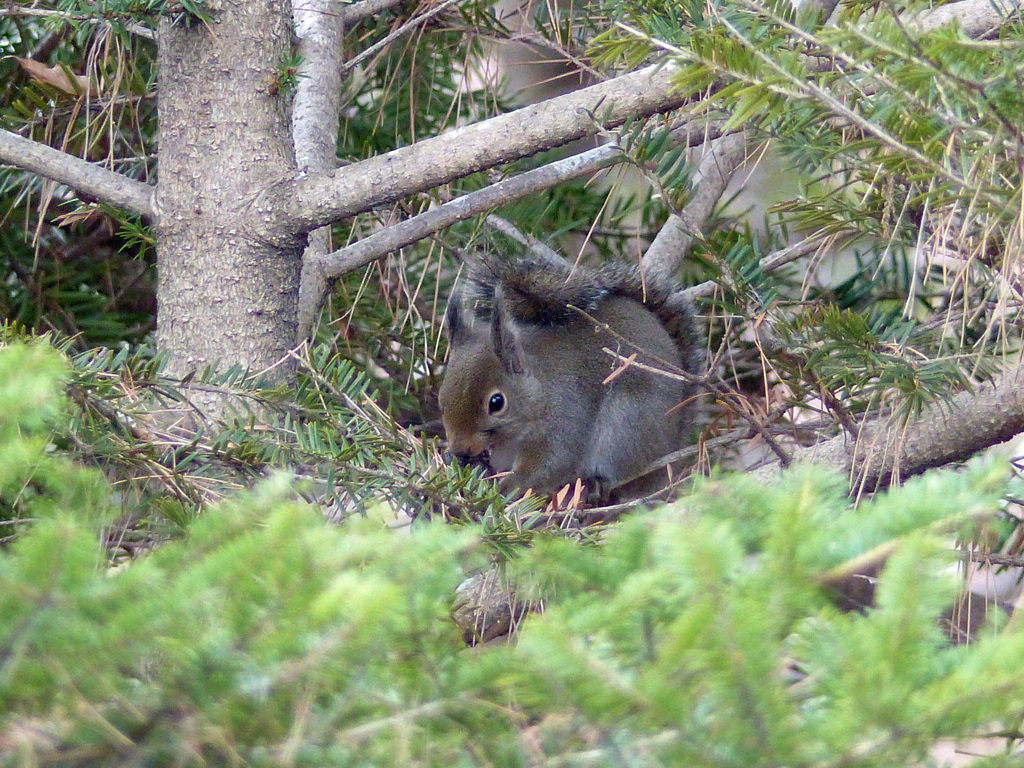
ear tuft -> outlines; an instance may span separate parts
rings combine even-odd
[[[445,324],[451,345],[459,346],[465,341],[469,328],[465,321],[463,305],[464,297],[461,283],[457,283],[453,288],[450,296],[445,315]]]
[[[508,316],[504,294],[503,286],[499,284],[495,286],[491,317],[491,338],[494,352],[505,370],[510,376],[521,375],[525,369],[523,357],[516,334],[516,325],[513,319]]]

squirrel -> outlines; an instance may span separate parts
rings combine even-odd
[[[588,503],[605,504],[639,498],[664,486],[668,478],[665,468],[644,475],[649,464],[681,447],[690,421],[686,404],[692,393],[692,384],[651,370],[696,372],[700,350],[691,303],[663,280],[646,279],[637,266],[609,265],[592,270],[528,258],[474,264],[452,291],[445,318],[449,340],[449,359],[438,397],[450,453],[462,463],[479,465],[495,474],[504,474],[500,487],[550,495],[581,478],[586,487]],[[646,367],[626,364],[603,351],[607,348]]]

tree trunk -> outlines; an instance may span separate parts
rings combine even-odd
[[[295,168],[285,94],[277,87],[277,70],[291,46],[289,0],[220,0],[209,3],[214,20],[210,25],[176,26],[163,21],[159,34],[159,178],[157,200],[159,347],[171,354],[171,372],[179,373],[220,360],[244,363],[254,370],[266,369],[282,359],[295,341],[302,238],[267,238],[260,213],[252,202],[255,194],[269,184],[294,175]]]

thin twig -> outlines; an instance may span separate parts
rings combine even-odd
[[[793,245],[785,247],[762,258],[759,263],[760,269],[765,272],[770,272],[817,251],[823,248],[830,247],[840,240],[857,236],[858,232],[852,229],[846,229],[836,232],[818,232]],[[709,280],[683,290],[682,293],[690,299],[705,298],[712,295],[718,286],[717,281]]]
[[[973,550],[957,550],[958,557],[962,560],[989,565],[1024,568],[1024,556],[1017,556]]]
[[[366,18],[371,17],[401,4],[405,0],[364,0],[348,5],[342,5],[338,13],[344,26],[351,26]]]
[[[347,62],[342,67],[342,72],[345,76],[364,61],[377,53],[399,38],[410,32],[431,18],[441,13],[462,0],[444,0],[440,3],[422,14],[414,17],[389,34],[384,38],[371,46]]]
[[[532,253],[543,261],[555,265],[562,265],[566,262],[554,249],[531,235],[524,234],[508,220],[493,214],[487,217],[486,222],[489,226],[522,244]]]

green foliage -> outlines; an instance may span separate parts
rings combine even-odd
[[[509,503],[491,482],[465,468],[446,466],[431,442],[425,444],[397,425],[374,404],[369,379],[327,346],[315,348],[301,358],[295,387],[277,386],[237,366],[221,371],[207,368],[179,382],[163,373],[165,358],[127,348],[70,354],[70,342],[44,338],[33,341],[9,326],[0,338],[0,350],[37,349],[62,366],[67,399],[40,442],[104,471],[114,484],[120,516],[106,536],[115,557],[131,556],[169,538],[180,538],[204,507],[258,483],[263,477],[283,468],[298,476],[302,496],[323,506],[325,514],[335,521],[372,514],[381,509],[404,510],[408,516],[483,523],[489,540],[501,552],[531,538],[531,529],[540,523],[537,498]],[[26,500],[41,497],[60,509],[71,490],[31,477],[17,481],[15,489],[0,497],[0,524],[7,520],[8,531],[33,516]],[[37,419],[54,409],[42,399],[53,383],[28,376],[18,379],[16,366],[9,376],[15,391],[41,400],[31,411]],[[204,423],[191,417],[203,395],[215,393],[231,404],[231,411],[219,423]],[[25,404],[11,401],[9,414],[26,412]],[[24,432],[26,425],[17,420],[12,428]],[[35,453],[22,461],[32,467]]]
[[[202,4],[157,2],[108,2],[99,16],[94,3],[62,2],[42,18],[20,16],[14,6],[0,20],[0,127],[115,170],[137,180],[146,180],[155,170],[155,44],[133,32],[155,26],[159,14],[181,15]],[[17,168],[0,167],[0,263],[5,289],[0,295],[0,316],[41,332],[54,330],[77,338],[79,347],[141,341],[155,325],[154,256],[146,241],[151,238],[138,221],[114,209],[78,198],[73,192]],[[69,94],[23,70],[14,55],[82,77],[89,87]]]
[[[668,210],[679,215],[689,196],[691,168],[687,160],[687,147],[683,145],[673,146],[671,125],[656,125],[648,121],[635,120],[627,122],[616,134],[624,154],[633,165],[641,169]]]
[[[212,19],[206,0],[104,0],[100,7],[98,16],[95,4],[86,0],[58,0],[57,9],[66,18],[73,22],[90,21],[98,17],[109,22],[140,21],[147,21],[155,27],[157,21],[161,18],[167,18],[174,24],[187,27],[197,24],[209,24]]]
[[[470,696],[460,701],[455,628],[446,621],[445,599],[457,583],[460,561],[472,538],[441,528],[421,531],[415,539],[388,534],[378,524],[330,529],[312,508],[280,501],[286,483],[271,482],[256,496],[223,506],[193,526],[186,541],[175,543],[111,576],[98,566],[95,535],[67,521],[37,525],[5,555],[2,564],[5,665],[2,686],[6,736],[5,763],[13,765],[28,759],[91,765],[116,759],[161,764],[233,761],[270,765],[296,760],[307,765],[383,763],[396,736],[408,738],[407,751],[456,756],[470,736],[464,725],[477,719]],[[20,740],[19,731],[32,723],[28,718],[47,719],[38,736]],[[93,709],[86,717],[58,715],[82,707]]]
[[[0,482],[0,530],[5,541],[13,537],[21,527],[30,522],[72,512],[95,524],[98,513],[107,508],[100,474],[80,469],[68,461],[51,455],[55,430],[65,414],[63,387],[68,375],[66,362],[58,352],[45,344],[15,344],[4,348],[0,356],[0,459],[4,469]]]
[[[289,97],[294,94],[301,77],[298,71],[303,62],[303,57],[297,53],[293,52],[284,57],[279,63],[271,91]]]
[[[671,510],[619,524],[601,548],[572,551],[568,543],[537,544],[523,567],[555,594],[544,615],[526,624],[514,656],[513,683],[520,699],[545,710],[551,706],[577,730],[592,729],[589,755],[616,765],[616,755],[630,754],[642,765],[890,765],[921,761],[936,738],[964,735],[947,729],[954,723],[996,727],[998,707],[980,703],[989,696],[1000,698],[1011,723],[1024,707],[1023,669],[999,667],[994,658],[1021,646],[1017,634],[990,635],[968,651],[947,646],[935,619],[950,602],[956,585],[941,573],[951,554],[933,535],[938,529],[959,526],[994,503],[1001,474],[980,469],[971,476],[935,475],[852,512],[841,498],[842,484],[807,473],[793,474],[773,489],[744,478],[709,485],[688,502],[689,514]],[[894,547],[878,585],[878,606],[862,614],[839,614],[818,586],[835,567],[884,545]],[[985,674],[977,664],[982,657],[994,665]],[[980,674],[968,682],[966,669]]]
[[[641,0],[617,0],[606,5],[616,23],[593,39],[589,52],[599,64],[632,66],[655,59],[675,62],[688,118],[701,114],[724,130],[743,129],[753,142],[765,140],[770,165],[796,182],[796,194],[778,200],[759,235],[726,220],[722,232],[706,231],[708,242],[700,246],[724,291],[717,305],[724,322],[721,351],[741,372],[769,365],[796,394],[792,402],[799,408],[823,394],[830,407],[851,415],[847,428],[864,413],[894,413],[900,423],[998,369],[1000,359],[1020,348],[1019,301],[1007,297],[1004,280],[1020,268],[1024,133],[1020,127],[1023,57],[1020,24],[1003,25],[997,39],[975,40],[955,24],[926,28],[911,6],[844,3],[834,23],[825,24],[812,5],[796,10],[787,2],[648,3]],[[853,253],[825,263],[826,276],[816,272],[816,261],[788,269],[763,270],[762,259],[798,237],[846,239]],[[750,322],[763,329],[757,352],[749,348]],[[999,310],[1008,300],[1014,310]]]
[[[970,370],[973,362],[968,355],[956,354],[934,356],[915,354],[915,346],[929,344],[929,335],[915,324],[881,318],[871,327],[864,316],[830,307],[821,312],[801,316],[795,324],[785,329],[786,358],[797,363],[801,377],[816,382],[848,407],[858,412],[876,408],[885,403],[895,403],[900,424],[918,415],[925,406],[947,399],[956,389],[970,389],[972,385],[965,371]],[[984,376],[991,372],[987,366],[975,371]]]
[[[1006,484],[1003,471],[985,465],[928,475],[855,510],[845,500],[841,481],[809,472],[792,473],[770,489],[747,478],[710,482],[680,506],[642,514],[608,529],[600,545],[542,536],[507,569],[519,592],[544,598],[545,613],[526,618],[512,644],[466,650],[448,614],[457,584],[492,560],[479,527],[423,524],[395,533],[376,515],[329,526],[315,508],[294,500],[291,479],[277,474],[254,491],[216,505],[190,525],[186,536],[112,570],[95,532],[111,511],[111,490],[93,471],[79,469],[46,446],[67,411],[60,392],[71,374],[56,350],[37,344],[9,346],[0,353],[0,491],[53,480],[66,490],[59,508],[31,502],[33,523],[0,553],[0,766],[193,765],[225,764],[324,766],[505,766],[553,764],[866,766],[922,763],[936,741],[1018,728],[1024,707],[1024,638],[1018,628],[983,631],[970,647],[949,646],[936,621],[955,593],[948,536],[967,535],[996,509]],[[880,550],[890,553],[877,586],[877,608],[843,614],[828,599],[832,574]]]

